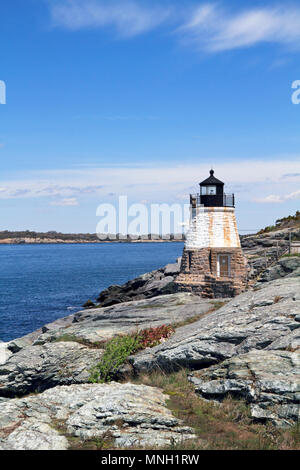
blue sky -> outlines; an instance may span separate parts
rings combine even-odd
[[[236,193],[238,225],[241,230],[255,229],[273,223],[275,219],[295,212],[300,205],[300,105],[291,104],[292,82],[300,78],[300,2],[233,1],[113,0],[11,0],[1,4],[0,27],[0,80],[6,81],[7,103],[0,106],[0,200],[1,216],[0,229],[20,229],[94,232],[97,224],[96,209],[101,202],[115,202],[118,194],[127,194],[131,202],[184,202],[213,165],[217,176],[227,184],[227,191]]]

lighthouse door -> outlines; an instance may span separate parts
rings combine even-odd
[[[218,255],[218,276],[221,277],[228,277],[230,274],[230,259],[229,255]]]

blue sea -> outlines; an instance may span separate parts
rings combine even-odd
[[[109,243],[105,244],[23,245],[0,245],[0,340],[7,341],[22,336],[35,330],[45,324],[80,310],[83,303],[89,298],[94,300],[102,290],[113,284],[122,284],[129,280],[142,274],[176,261],[177,257],[182,256],[183,242],[170,243],[120,244]]]

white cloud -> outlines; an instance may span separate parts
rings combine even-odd
[[[95,194],[101,191],[104,186],[95,184],[85,184],[78,180],[67,181],[68,178],[58,183],[54,177],[46,180],[43,179],[43,174],[38,179],[7,181],[6,186],[0,187],[0,198],[5,198],[7,199],[23,197],[69,197],[73,196]],[[34,173],[30,175],[34,178]]]
[[[57,206],[77,206],[78,204],[78,202],[76,198],[64,198],[64,199],[53,201],[50,202],[50,205]]]
[[[111,28],[121,37],[132,37],[150,31],[167,22],[170,32],[176,31],[183,42],[193,44],[198,48],[207,52],[216,52],[252,46],[262,43],[274,43],[286,45],[293,48],[299,48],[300,30],[300,8],[291,4],[280,4],[273,6],[240,8],[236,10],[226,8],[224,3],[205,3],[195,7],[191,4],[169,6],[171,2],[165,2],[163,7],[161,2],[143,2],[139,0],[72,0],[48,1],[53,25],[72,31],[89,28]]]
[[[283,6],[245,9],[239,12],[230,12],[224,9],[218,4],[205,4],[195,9],[188,22],[177,30],[182,34],[186,41],[195,43],[200,48],[212,52],[223,51],[237,48],[248,47],[264,42],[285,44],[294,47],[296,47],[300,38],[300,9],[296,7],[285,5]]]
[[[259,198],[255,199],[255,202],[262,203],[279,203],[283,202],[282,196],[276,195],[270,195],[263,198]]]
[[[58,3],[51,4],[51,14],[54,25],[62,27],[71,30],[76,30],[86,28],[94,28],[113,27],[121,36],[128,37],[137,35],[151,30],[155,28],[165,21],[170,16],[170,9],[156,6],[146,7],[140,4],[141,2],[126,0],[71,0]]]
[[[300,190],[298,190],[296,191],[291,193],[285,196],[286,201],[287,200],[291,200],[300,199]]]
[[[300,199],[300,190],[297,190],[293,192],[288,194],[278,195],[270,195],[263,198],[260,198],[256,199],[256,202],[263,203],[282,203],[287,201]]]
[[[52,201],[69,200],[95,200],[100,202],[105,199],[124,194],[135,200],[164,201],[188,200],[189,193],[196,193],[199,189],[198,183],[206,177],[210,168],[210,161],[199,164],[169,164],[153,166],[145,165],[145,167],[130,165],[126,166],[84,167],[73,169],[33,172],[25,174],[22,180],[12,179],[0,182],[0,199],[25,198],[47,198]],[[283,201],[291,201],[299,196],[300,176],[291,178],[282,178],[283,175],[300,173],[300,156],[284,156],[280,159],[242,160],[219,163],[215,167],[215,175],[226,183],[226,192],[238,192],[238,200],[262,202],[280,202],[282,197],[273,194],[288,194]]]

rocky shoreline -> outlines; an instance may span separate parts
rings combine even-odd
[[[178,292],[178,286],[174,281],[180,270],[181,257],[175,263],[172,263],[160,269],[142,275],[122,285],[114,285],[102,291],[96,299],[90,300],[86,307],[92,307],[96,305],[104,307],[134,300],[139,300]],[[261,275],[262,279],[266,279],[270,280],[275,279],[272,266],[277,263],[280,257],[288,253],[289,237],[289,233],[286,229],[272,233],[259,235],[245,236],[241,237],[241,242],[244,252],[248,259],[248,276],[249,286],[256,282],[257,278]],[[278,277],[287,275],[294,270],[293,262],[286,258],[282,258],[281,263],[281,268],[277,267],[282,272]],[[294,233],[300,234],[300,230]]]
[[[58,320],[24,337],[0,345],[0,449],[69,449],[72,441],[81,442],[92,439],[109,438],[115,448],[146,447],[166,447],[172,442],[181,443],[195,439],[195,430],[173,414],[168,407],[167,397],[159,387],[135,383],[135,378],[153,373],[171,374],[184,368],[189,372],[188,379],[195,395],[205,402],[221,403],[230,397],[241,400],[249,406],[250,420],[280,428],[288,428],[299,423],[300,382],[300,256],[278,258],[278,244],[274,260],[274,245],[256,244],[247,239],[248,253],[253,280],[247,291],[232,299],[204,299],[189,293],[176,291],[174,280],[179,269],[179,262],[144,275],[121,286],[113,286],[99,294],[98,305]],[[155,329],[164,325],[172,326],[172,335],[164,341],[135,353],[115,372],[114,382],[91,384],[90,379],[91,370],[103,359],[106,345],[112,338],[134,334],[148,328]],[[275,238],[264,236],[259,240],[269,242]],[[258,261],[261,257],[266,263],[263,270]],[[286,240],[283,241],[281,254],[286,251]]]

